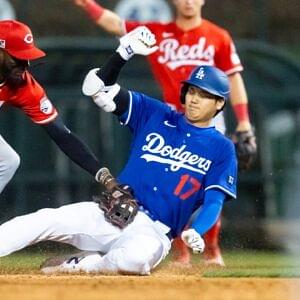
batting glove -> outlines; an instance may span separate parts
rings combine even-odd
[[[101,92],[104,87],[105,86],[103,81],[97,75],[98,70],[99,72],[99,68],[95,68],[91,70],[90,70],[86,76],[85,77],[82,87],[82,91],[84,95],[89,96],[94,96],[98,93]]]
[[[183,241],[187,246],[193,250],[193,253],[203,253],[205,246],[204,240],[202,238],[199,233],[198,233],[193,229],[189,229],[182,232],[181,237]]]
[[[114,101],[114,97],[119,93],[120,89],[120,85],[119,84],[115,84],[111,86],[105,86],[102,90],[102,91],[93,96],[92,97],[95,103],[106,112],[111,112],[115,111],[116,107],[116,103]]]
[[[120,45],[117,49],[117,51],[125,61],[129,60],[134,54],[142,55],[146,56],[155,52],[158,48],[158,46],[154,46],[156,42],[155,36],[148,28],[144,26],[140,26],[120,38]]]

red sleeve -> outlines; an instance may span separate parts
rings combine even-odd
[[[220,43],[215,56],[216,66],[222,70],[228,75],[232,74],[236,72],[239,72],[243,70],[238,54],[237,54],[235,46],[228,32],[224,30],[222,40],[221,38]]]
[[[159,28],[162,24],[158,22],[146,22],[132,21],[128,21],[126,20],[124,24],[125,26],[126,33],[130,32],[131,31],[137,27],[140,26],[145,26],[150,29],[153,33],[156,33],[157,28]]]
[[[137,27],[143,25],[145,25],[140,22],[136,21],[125,21],[124,26],[125,24],[125,29],[126,33],[130,32],[131,31]]]
[[[58,114],[56,109],[48,98],[44,90],[36,80],[32,77],[30,73],[26,72],[25,77],[26,75],[26,85],[18,90],[16,96],[15,94],[15,99],[13,104],[23,110],[30,119],[35,123],[41,124],[45,124],[50,122],[55,119]]]

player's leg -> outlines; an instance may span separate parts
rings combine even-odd
[[[43,263],[41,267],[41,271],[46,274],[63,273],[93,272],[97,272],[99,268],[99,264],[101,263],[102,257],[100,253],[95,251],[83,251],[81,252],[75,253],[67,255],[50,258]]]
[[[28,246],[39,242],[48,240],[71,244],[81,250],[96,251],[106,250],[112,241],[119,236],[120,230],[108,223],[104,221],[103,213],[99,208],[97,204],[93,202],[82,202],[77,204],[66,205],[56,209],[42,209],[34,213],[14,218],[0,226],[0,256],[4,256]]]
[[[143,275],[149,275],[151,270],[157,266],[168,253],[172,243],[166,235],[166,226],[159,222],[153,222],[148,216],[143,213],[139,213],[132,224],[129,225],[123,232],[121,236],[112,246],[106,255],[103,256],[101,267],[104,270],[114,272],[129,273]]]
[[[122,237],[114,247],[105,255],[102,258],[101,264],[99,264],[99,269],[105,272],[122,273],[145,275],[149,275],[151,270],[159,263],[164,256],[164,247],[161,241],[156,237],[147,235],[139,234],[132,237],[128,236],[126,237]]]
[[[164,254],[165,250],[163,245],[159,239],[145,235],[138,235],[134,237],[121,238],[108,253],[102,255],[97,252],[82,252],[69,255],[66,257],[56,257],[48,260],[42,265],[41,270],[44,274],[63,273],[95,272],[106,273],[117,273],[143,275],[149,275],[151,270],[166,256]]]
[[[225,266],[225,264],[221,254],[221,251],[219,245],[219,239],[221,227],[221,215],[218,220],[214,225],[204,236],[205,244],[204,259],[204,263],[207,265],[213,264],[214,265]]]
[[[1,135],[0,136],[0,194],[4,188],[11,179],[12,178],[20,163],[20,158],[19,156],[9,144],[5,141]]]
[[[177,263],[187,266],[190,264],[191,256],[189,248],[186,245],[181,238],[182,237],[176,237],[172,243],[172,252],[173,260]]]
[[[123,230],[121,235],[116,241],[112,243],[110,249],[102,256],[98,253],[83,253],[75,254],[62,261],[57,261],[56,265],[52,264],[44,265],[42,271],[46,273],[65,272],[90,272],[113,273],[120,273],[144,275],[148,275],[153,268],[166,256],[170,248],[170,241],[165,234],[157,224],[148,218],[145,214],[139,213],[132,224],[131,224]]]

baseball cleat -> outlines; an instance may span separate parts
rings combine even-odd
[[[225,267],[225,264],[223,258],[219,249],[218,249],[214,251],[209,251],[209,253],[205,253],[204,256],[204,265],[209,266],[214,266]]]
[[[47,274],[67,273],[82,272],[90,272],[97,271],[93,267],[98,260],[102,256],[97,252],[92,252],[84,251],[86,252],[81,252],[65,256],[55,257],[47,259],[41,266],[40,269],[42,273]]]
[[[223,259],[221,255],[220,256],[213,258],[209,259],[205,259],[204,261],[204,265],[209,266],[217,266],[224,267],[226,266]]]

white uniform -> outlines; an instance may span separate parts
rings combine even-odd
[[[66,272],[71,271],[100,272],[126,272],[144,275],[148,275],[153,268],[167,255],[170,249],[171,243],[166,234],[169,230],[167,226],[157,221],[153,221],[143,212],[139,212],[132,223],[122,230],[106,221],[103,213],[98,206],[98,204],[93,202],[81,202],[76,204],[66,205],[56,209],[42,209],[34,213],[14,218],[0,226],[0,256],[4,256],[28,246],[39,242],[48,240],[66,243],[74,246],[81,250],[88,251],[99,251],[103,255],[92,253],[85,255],[85,259],[80,259],[76,264],[72,265],[64,264],[58,271]]]
[[[0,136],[0,194],[4,188],[11,179],[12,178],[20,163],[20,158],[19,156],[11,146],[5,141],[1,135]]]

